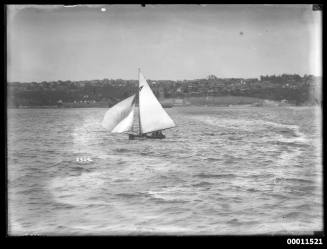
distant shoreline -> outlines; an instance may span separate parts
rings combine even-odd
[[[277,101],[253,97],[239,96],[198,96],[200,97],[177,98],[172,98],[158,99],[164,108],[170,108],[182,106],[205,106],[228,107],[235,107],[239,106],[244,107],[244,106],[253,107],[266,107],[289,106],[318,106],[321,104],[308,103],[304,103],[296,105],[295,103],[290,103],[286,101]],[[40,109],[50,109],[57,108],[55,109],[80,108],[110,108],[109,103],[104,101],[100,102],[91,102],[69,103],[64,102],[56,105],[39,106],[41,105],[30,106],[32,105],[26,106],[21,105],[19,106],[8,106],[8,108],[13,109],[25,109],[29,108]]]
[[[262,101],[271,102],[263,105],[273,105],[285,104],[294,105],[319,105],[322,101],[321,90],[322,78],[311,75],[283,74],[282,75],[260,76],[260,78],[219,78],[214,75],[210,75],[206,78],[201,79],[177,81],[165,80],[157,80],[153,82],[149,79],[149,84],[153,92],[160,102],[170,105],[182,105],[186,104],[201,105],[235,105],[252,104],[258,106],[262,105]],[[32,106],[46,108],[53,108],[57,105],[74,108],[109,107],[135,93],[138,84],[138,80],[106,79],[101,80],[71,81],[32,82],[28,83],[11,82],[7,85],[8,101],[8,105],[12,107],[25,106]]]
[[[247,104],[224,105],[200,105],[193,104],[185,105],[187,104],[183,105],[178,105],[170,107],[165,107],[163,108],[168,108],[189,107],[206,107],[229,108],[248,107],[254,107],[252,108],[259,107],[318,107],[321,105],[289,105],[278,105],[270,106],[268,105],[258,106]],[[9,109],[78,109],[97,108],[102,108],[107,109],[110,107],[102,106],[90,106],[86,107],[86,106],[81,107],[81,106],[68,107],[48,106],[22,106],[18,107],[6,107]]]

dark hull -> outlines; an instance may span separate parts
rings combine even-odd
[[[153,136],[143,135],[129,134],[129,140],[138,140],[153,139],[163,139],[166,137],[164,136]]]

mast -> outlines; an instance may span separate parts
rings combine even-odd
[[[140,83],[138,85],[138,93],[137,91],[138,97],[137,95],[138,103],[138,112],[139,128],[139,135],[142,135],[141,119],[140,114],[140,93],[139,95],[140,89],[139,90],[140,86]],[[139,67],[138,70],[138,75],[139,83],[140,81],[140,73],[141,71]]]

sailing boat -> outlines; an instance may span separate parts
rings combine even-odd
[[[102,126],[113,133],[125,133],[129,134],[129,140],[138,139],[144,139],[149,138],[160,139],[165,138],[161,131],[170,128],[175,127],[175,123],[170,117],[159,102],[139,69],[138,75],[139,85],[137,92],[133,95],[123,100],[112,107],[105,113],[102,123]],[[138,102],[138,130],[134,131],[133,126],[136,102]],[[152,133],[151,136],[147,134]]]

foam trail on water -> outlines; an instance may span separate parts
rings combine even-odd
[[[201,115],[197,115],[190,118],[212,126],[230,129],[234,129],[246,131],[251,131],[268,130],[268,131],[272,128],[277,128],[281,129],[280,132],[285,131],[285,129],[294,135],[290,137],[286,137],[281,134],[276,138],[283,142],[292,143],[292,142],[305,143],[308,141],[304,133],[301,132],[298,125],[289,124],[285,124],[268,121],[262,120],[257,120],[235,119],[220,119],[219,117],[205,116]]]

